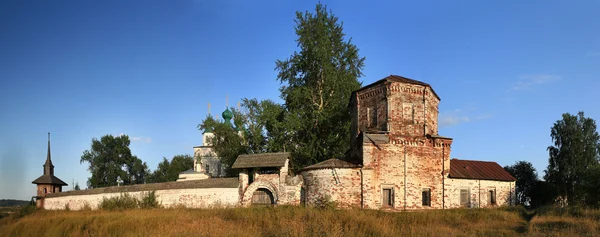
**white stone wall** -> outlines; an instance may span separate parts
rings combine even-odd
[[[233,207],[239,205],[239,197],[238,188],[205,188],[201,189],[180,189],[158,190],[156,192],[158,202],[165,208],[181,206],[189,208],[204,208]],[[44,208],[50,210],[59,210],[64,209],[68,206],[69,210],[78,210],[83,209],[86,204],[93,209],[97,209],[103,198],[108,198],[121,195],[121,193],[102,193],[104,194],[78,195],[55,197],[45,198]],[[131,196],[139,197],[145,192],[128,192]]]
[[[498,207],[496,206],[515,205],[515,181],[498,181],[486,180],[464,179],[454,179],[450,178],[446,179],[445,192],[446,197],[445,202],[445,208],[458,208],[462,207],[460,201],[460,189],[469,189],[470,205],[471,208]],[[489,202],[489,191],[493,189],[496,193],[496,204],[492,206]]]

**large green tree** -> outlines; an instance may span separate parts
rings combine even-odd
[[[189,169],[193,167],[194,159],[192,156],[185,154],[187,155],[177,155],[173,157],[170,161],[163,157],[163,161],[158,164],[157,169],[148,177],[148,182],[154,183],[176,181],[178,178],[180,173]]]
[[[341,22],[322,4],[317,4],[315,12],[296,12],[295,28],[299,51],[292,54],[287,60],[276,60],[276,68],[281,85],[281,98],[286,102],[282,105],[269,100],[244,99],[240,110],[231,109],[234,121],[230,123],[225,121],[216,120],[209,115],[198,127],[201,131],[207,129],[214,131],[213,147],[225,166],[229,175],[234,175],[228,168],[235,160],[239,154],[287,151],[293,154],[292,165],[297,168],[316,163],[330,158],[341,157],[349,149],[350,133],[350,119],[348,105],[351,93],[361,87],[358,78],[362,76],[365,58],[359,56],[357,47],[351,43],[351,39],[346,39]]]
[[[534,188],[538,181],[538,176],[536,170],[530,162],[524,161],[519,161],[514,164],[509,166],[503,167],[517,179],[516,186],[516,198],[517,204],[526,205],[530,205]]]
[[[143,162],[137,157],[131,154],[130,146],[130,138],[126,135],[121,135],[116,137],[111,135],[105,135],[99,140],[93,137],[90,149],[84,151],[79,163],[89,162],[88,169],[92,175],[87,182],[88,188],[96,188],[110,186],[117,186],[120,181],[123,185],[138,184],[145,183],[149,171],[145,162]]]
[[[285,139],[294,145],[287,148],[293,153],[295,167],[300,167],[343,155],[349,147],[350,133],[350,120],[349,111],[347,106],[352,92],[360,88],[361,84],[358,80],[362,75],[365,58],[359,56],[357,47],[348,39],[343,31],[343,25],[336,16],[323,5],[318,3],[314,12],[296,12],[295,30],[298,37],[296,41],[299,51],[292,54],[288,59],[276,61],[276,69],[278,73],[278,79],[282,84],[280,90],[286,112],[285,119],[289,131]]]
[[[556,190],[559,196],[569,203],[578,204],[583,204],[586,200],[587,192],[586,188],[591,180],[587,177],[593,177],[594,175],[589,173],[595,171],[599,165],[600,137],[596,129],[596,123],[593,119],[585,117],[583,112],[579,112],[576,116],[566,113],[562,115],[562,120],[556,121],[551,129],[551,134],[553,145],[548,147],[549,155],[549,163],[546,172],[545,178]]]

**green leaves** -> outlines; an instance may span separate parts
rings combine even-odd
[[[578,203],[584,202],[586,198],[585,186],[592,180],[585,178],[594,176],[589,174],[590,170],[595,170],[599,166],[600,148],[600,137],[597,132],[596,128],[596,124],[593,119],[584,117],[584,113],[580,112],[576,115],[572,115],[568,113],[563,114],[562,120],[557,121],[551,129],[551,135],[554,146],[548,146],[549,156],[549,164],[546,172],[545,179],[557,188],[558,194],[568,199],[569,202]]]
[[[516,198],[517,204],[521,204],[530,205],[533,193],[532,193],[534,188],[538,181],[537,172],[531,163],[527,161],[518,161],[513,165],[504,167],[507,171],[517,179],[516,186]]]
[[[187,155],[177,155],[173,157],[170,161],[163,157],[163,161],[159,163],[157,168],[150,176],[148,180],[149,183],[153,183],[166,182],[176,181],[179,177],[179,173],[190,169],[193,167],[194,159],[192,156],[185,154]]]
[[[131,154],[129,147],[130,141],[128,135],[122,135],[115,137],[111,135],[105,135],[99,140],[93,137],[90,151],[86,149],[80,159],[80,163],[89,162],[88,170],[93,174],[88,180],[87,184],[89,188],[94,188],[110,186],[116,186],[119,180],[124,185],[145,183],[146,177],[149,172],[146,163]]]
[[[352,92],[360,88],[359,78],[362,74],[365,58],[359,56],[357,47],[351,43],[350,39],[346,40],[342,25],[334,15],[321,4],[317,4],[315,12],[296,13],[296,30],[299,52],[293,52],[289,59],[276,61],[277,78],[281,83],[280,96],[286,102],[281,105],[269,100],[244,99],[241,111],[233,110],[235,130],[228,125],[209,116],[197,127],[201,130],[214,132],[213,144],[216,152],[226,167],[230,166],[239,154],[288,151],[293,153],[292,165],[297,168],[316,163],[333,157],[342,157],[349,147],[350,135],[350,118],[347,106]]]
[[[351,93],[360,88],[359,77],[363,75],[362,70],[365,58],[358,55],[358,49],[350,40],[345,40],[342,25],[334,15],[321,4],[317,4],[315,12],[296,13],[296,33],[298,37],[297,42],[301,52],[294,52],[289,59],[276,61],[276,69],[278,73],[278,79],[282,84],[280,90],[282,99],[284,99],[288,134],[288,139],[294,145],[290,147],[294,155],[294,164],[297,168],[335,157],[341,157],[348,148],[350,137],[349,132],[350,118],[347,106]]]

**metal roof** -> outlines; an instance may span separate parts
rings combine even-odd
[[[239,155],[234,163],[231,168],[237,169],[246,168],[250,168],[273,167],[281,167],[285,166],[285,163],[290,156],[290,152],[280,152],[278,153],[267,153],[251,154]]]
[[[325,161],[312,165],[303,168],[298,171],[303,171],[316,169],[337,168],[359,168],[362,166],[357,164],[356,164],[334,158],[334,159],[325,160]]]
[[[515,178],[501,166],[495,162],[484,161],[466,160],[460,160],[455,158],[450,160],[450,172],[449,177],[452,178],[473,179],[484,180],[515,181],[517,180]]]

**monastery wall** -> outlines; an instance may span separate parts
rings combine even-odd
[[[68,205],[70,210],[78,210],[83,208],[86,204],[93,209],[97,209],[103,198],[109,198],[121,195],[122,192],[137,197],[149,191],[155,191],[159,203],[166,207],[184,206],[190,208],[202,208],[236,206],[239,204],[238,182],[237,178],[211,178],[211,179],[187,181],[158,183],[118,186],[64,192],[48,194],[43,200],[43,208],[52,210],[63,209]]]
[[[326,201],[333,201],[340,207],[348,208],[353,207],[360,208],[361,200],[361,182],[360,169],[356,168],[337,168],[333,169],[330,168],[326,169],[321,169],[302,171],[301,174],[304,180],[305,185],[304,189],[305,195],[304,200],[307,205],[319,205]]]
[[[175,207],[198,208],[232,207],[237,206],[239,197],[237,188],[209,188],[205,189],[184,189],[158,190],[155,192],[158,201],[164,208]],[[61,210],[67,207],[71,210],[82,210],[86,205],[93,209],[97,209],[103,198],[109,198],[121,195],[121,193],[101,193],[103,194],[77,195],[54,197],[47,197],[44,201],[44,208],[48,210]],[[147,191],[141,191],[137,192],[125,192],[130,195],[139,198],[144,195]]]

